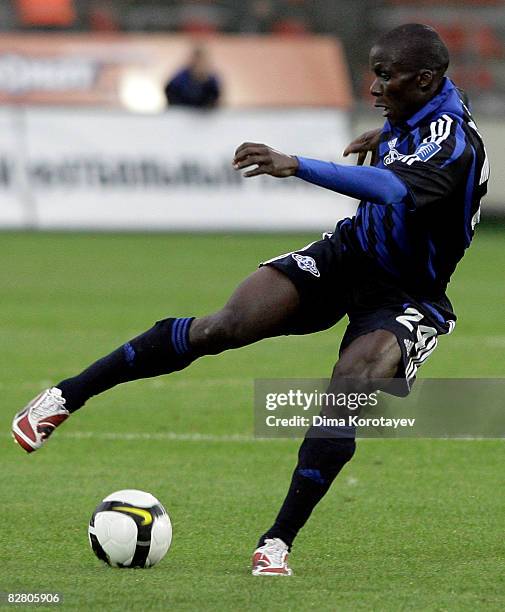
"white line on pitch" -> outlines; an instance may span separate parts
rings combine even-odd
[[[223,435],[199,433],[155,432],[151,433],[147,432],[96,432],[76,431],[74,432],[58,432],[58,436],[77,439],[127,440],[170,441],[211,442],[261,442],[274,440],[278,438],[258,438],[250,435],[236,434]]]
[[[158,432],[145,432],[104,432],[76,431],[74,432],[58,432],[58,438],[83,439],[92,439],[118,441],[166,441],[199,442],[222,442],[226,443],[243,442],[249,443],[254,442],[281,442],[301,440],[302,436],[295,438],[264,438],[241,434],[233,434],[225,435],[197,433]],[[475,441],[498,441],[505,442],[503,437],[463,437],[453,438],[441,437],[439,438],[359,438],[359,443],[376,441],[427,440],[470,442]],[[1,432],[0,437],[11,438],[11,433]]]

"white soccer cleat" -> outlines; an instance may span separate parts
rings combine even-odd
[[[290,576],[294,573],[288,566],[287,561],[289,553],[287,545],[279,538],[266,539],[264,545],[256,549],[253,554],[252,565],[252,575],[257,576],[267,575],[270,576]]]
[[[41,447],[57,426],[58,426],[69,417],[70,413],[64,406],[65,402],[60,389],[53,387],[41,393],[35,398],[22,410],[15,415],[12,425],[12,433],[15,440],[24,450],[30,453]]]

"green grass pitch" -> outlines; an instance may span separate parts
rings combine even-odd
[[[1,469],[0,592],[62,592],[65,610],[147,610],[468,610],[505,608],[505,447],[502,441],[368,440],[360,443],[354,460],[347,466],[298,538],[291,557],[294,578],[261,579],[249,576],[250,555],[259,534],[271,523],[287,488],[298,445],[297,441],[226,440],[231,434],[252,435],[252,383],[256,377],[325,377],[331,372],[343,326],[308,337],[279,338],[196,363],[186,372],[123,386],[93,400],[58,432],[45,449],[28,457],[8,436],[12,414],[43,387],[75,372],[164,316],[202,315],[219,307],[234,287],[261,260],[296,248],[315,238],[311,235],[90,235],[5,233],[1,235],[0,310]],[[438,377],[501,377],[505,375],[505,240],[501,230],[483,227],[457,273],[449,292],[460,318],[454,334],[444,339],[420,375]],[[173,547],[161,564],[149,570],[115,570],[101,564],[92,554],[87,544],[87,521],[99,499],[120,488],[140,488],[156,494],[167,507],[174,525]],[[184,434],[210,434],[207,440],[184,439]]]

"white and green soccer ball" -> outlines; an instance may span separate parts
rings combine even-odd
[[[89,523],[88,534],[91,547],[98,558],[114,567],[132,567],[139,568],[150,567],[158,563],[166,554],[170,547],[172,538],[172,528],[170,518],[161,503],[151,494],[138,490],[120,490],[106,497],[94,512]]]

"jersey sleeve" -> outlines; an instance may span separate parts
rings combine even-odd
[[[391,150],[384,158],[385,165],[403,181],[409,192],[409,207],[420,208],[447,199],[460,185],[471,163],[471,152],[467,143],[465,134],[458,120],[448,115],[443,115],[420,129],[420,143],[412,154],[406,155],[394,155]],[[388,165],[388,155],[392,160]]]

